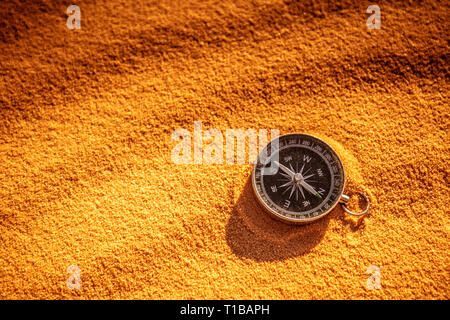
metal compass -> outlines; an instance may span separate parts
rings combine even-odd
[[[261,151],[252,173],[252,183],[254,192],[262,207],[273,216],[286,222],[295,223],[304,223],[313,221],[325,216],[340,202],[347,213],[359,216],[365,214],[369,209],[370,203],[366,195],[361,194],[367,202],[367,207],[365,211],[360,213],[353,213],[344,204],[349,201],[349,196],[343,194],[345,183],[345,172],[341,161],[337,154],[328,144],[316,137],[305,134],[294,133],[281,136],[273,140]]]

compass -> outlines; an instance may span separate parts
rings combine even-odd
[[[353,213],[344,205],[349,201],[350,197],[344,194],[345,180],[345,174],[343,164],[336,152],[326,143],[320,139],[311,135],[296,133],[281,136],[271,141],[261,152],[252,172],[252,183],[254,192],[259,202],[266,211],[274,217],[290,223],[307,223],[323,217],[331,211],[338,203],[342,204],[345,211],[350,214],[359,216],[365,214],[369,210],[370,202],[366,195],[361,194],[367,202],[366,211],[359,213]]]

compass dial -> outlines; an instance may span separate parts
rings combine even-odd
[[[335,151],[323,141],[313,136],[304,134],[289,134],[278,137],[278,149],[272,140],[262,151],[254,167],[252,177],[253,188],[257,198],[264,208],[276,218],[295,223],[309,222],[324,216],[331,211],[340,199],[344,189],[345,177],[342,163]],[[262,154],[268,154],[270,161],[261,162]]]

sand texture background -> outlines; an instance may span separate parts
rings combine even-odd
[[[450,299],[449,228],[449,36],[449,1],[349,1],[240,0],[76,1],[81,10],[81,30],[69,30],[66,25],[68,2],[59,0],[27,1],[0,1],[0,298],[7,299],[215,299]],[[172,132],[179,127],[192,131],[194,121],[203,121],[203,128],[280,129],[280,133],[303,132],[318,135],[333,145],[341,156],[348,176],[346,192],[365,191],[373,200],[373,210],[362,220],[351,218],[339,207],[318,222],[297,228],[270,219],[255,203],[249,181],[252,165],[211,164],[175,165],[171,160]],[[368,30],[366,8],[373,3],[381,7],[381,30]],[[381,290],[366,289],[367,269],[372,264],[381,267]],[[66,285],[68,266],[77,265],[81,270],[81,290],[69,290]],[[351,208],[359,206],[353,197]]]

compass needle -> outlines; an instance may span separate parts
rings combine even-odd
[[[303,180],[299,183],[308,191],[315,196],[319,198],[322,198],[322,196],[311,186]]]
[[[288,168],[282,164],[276,161],[273,162],[282,170],[292,178],[294,177],[295,173],[293,172]]]

